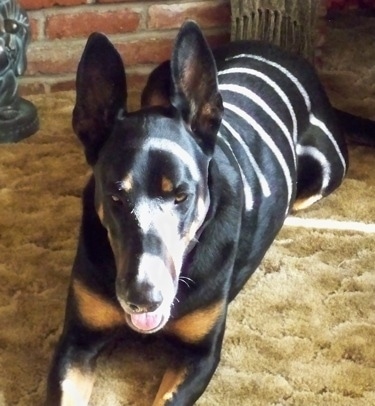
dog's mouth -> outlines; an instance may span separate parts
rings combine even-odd
[[[141,313],[127,314],[127,321],[129,326],[136,331],[148,334],[153,333],[161,329],[165,324],[165,316],[161,311],[157,310],[153,312]]]
[[[116,281],[116,295],[120,305],[125,313],[125,319],[128,326],[137,332],[147,334],[155,333],[160,330],[166,325],[170,318],[173,305],[176,297],[178,286],[178,278],[174,277],[175,272],[175,268],[171,266],[167,267],[162,259],[149,254],[143,254],[140,261],[135,278],[118,277]],[[121,276],[126,272],[120,272]]]
[[[133,314],[126,313],[126,320],[129,326],[130,327],[137,332],[147,334],[155,333],[163,327],[169,319],[169,315],[167,315],[160,308],[152,312],[138,313],[131,313]]]

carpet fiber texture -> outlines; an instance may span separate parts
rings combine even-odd
[[[362,406],[375,405],[375,204],[374,149],[352,145],[350,149],[351,166],[344,184],[333,195],[287,222],[260,267],[230,308],[221,363],[206,392],[197,404],[208,406],[244,405]],[[80,195],[90,171],[84,160],[81,147],[72,132],[70,124],[74,95],[68,92],[46,96],[36,96],[32,98],[39,111],[42,129],[23,143],[0,145],[0,406],[26,406],[42,404],[49,361],[61,330],[69,275],[75,252],[81,210]],[[160,343],[146,342],[141,338],[130,348],[122,348],[121,341],[106,351],[99,360],[96,381],[90,406],[150,405],[169,357]]]

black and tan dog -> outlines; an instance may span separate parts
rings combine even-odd
[[[138,112],[128,113],[124,110],[126,80],[121,58],[109,41],[101,34],[93,34],[89,39],[80,62],[77,77],[77,97],[73,119],[74,130],[84,145],[87,161],[93,168],[93,174],[84,191],[81,232],[69,290],[64,329],[55,354],[49,377],[47,405],[88,405],[96,358],[104,346],[119,332],[124,335],[133,330],[140,334],[159,334],[169,338],[179,351],[179,364],[166,371],[153,405],[192,405],[205,390],[219,362],[228,306],[257,267],[292,208],[304,208],[330,193],[340,185],[347,170],[347,152],[331,107],[312,67],[302,59],[287,54],[275,47],[255,42],[233,43],[212,53],[197,25],[189,21],[181,27],[170,60],[152,72],[142,98],[143,106]]]

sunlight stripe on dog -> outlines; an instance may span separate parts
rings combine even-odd
[[[315,147],[311,146],[304,146],[299,144],[297,147],[297,155],[307,155],[311,157],[317,161],[320,165],[322,169],[322,183],[321,190],[324,191],[328,187],[331,176],[331,166],[325,155]]]
[[[220,139],[224,142],[231,153],[238,166],[244,189],[245,203],[245,207],[246,211],[250,211],[253,207],[254,202],[253,201],[253,196],[251,188],[241,167],[234,152],[231,147],[231,146],[222,134],[219,131],[218,135]],[[223,120],[222,123],[223,125]]]
[[[241,109],[234,105],[226,102],[224,102],[224,107],[243,119],[247,123],[255,130],[264,142],[269,148],[272,152],[277,160],[281,168],[286,182],[288,194],[288,201],[287,205],[286,212],[287,213],[289,209],[292,196],[292,187],[293,183],[290,171],[285,159],[279,149],[270,136],[253,118]]]
[[[266,64],[274,67],[277,69],[290,79],[295,85],[304,99],[306,106],[309,112],[311,111],[311,102],[307,92],[304,87],[300,82],[291,72],[281,65],[258,55],[250,54],[239,54],[225,59],[228,60],[246,58],[257,60]]]
[[[298,128],[296,115],[292,106],[289,99],[284,91],[280,87],[276,82],[271,79],[266,75],[254,69],[239,67],[234,67],[236,68],[231,68],[223,70],[217,73],[219,76],[224,75],[241,73],[254,76],[262,80],[270,86],[278,95],[282,100],[288,109],[292,120],[293,125],[293,129],[292,133],[295,144],[297,141]]]
[[[142,148],[145,152],[150,149],[164,151],[175,156],[186,164],[193,179],[198,182],[201,177],[200,170],[194,158],[176,142],[167,139],[155,138],[149,138],[145,143]]]
[[[341,162],[344,169],[343,174],[343,178],[346,172],[346,163],[344,158],[336,141],[333,135],[327,127],[324,122],[323,122],[317,118],[312,114],[310,114],[310,123],[315,126],[321,129],[327,136],[330,140],[336,150]]]
[[[288,142],[291,150],[294,162],[294,166],[296,167],[296,156],[295,149],[291,135],[285,124],[282,121],[269,106],[265,101],[252,91],[242,86],[231,84],[219,84],[219,91],[228,91],[242,95],[246,97],[252,101],[260,107],[278,126],[284,135]]]
[[[239,142],[243,149],[250,163],[254,170],[261,187],[264,197],[270,197],[271,193],[268,183],[264,175],[251,152],[249,148],[238,133],[226,120],[222,120],[222,124],[233,137],[235,139]],[[235,153],[232,151],[233,155]]]
[[[281,65],[258,55],[250,54],[240,54],[225,59],[228,60],[247,58],[253,59],[274,67],[284,74],[288,79],[292,81],[297,88],[304,100],[307,110],[311,113],[311,101],[309,96],[306,90],[299,80],[291,72]],[[335,149],[336,152],[339,157],[343,167],[343,178],[346,172],[346,163],[341,151],[331,133],[322,121],[315,117],[316,116],[310,115],[310,121],[311,125],[315,126],[321,129],[327,136],[330,140]]]

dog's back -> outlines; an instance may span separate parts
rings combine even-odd
[[[240,240],[240,253],[248,250],[248,254],[238,258],[239,266],[239,276],[234,278],[233,297],[248,276],[249,265],[254,268],[258,265],[257,260],[263,256],[262,249],[274,235],[271,231],[280,228],[284,218],[280,212],[286,215],[292,210],[302,209],[317,201],[330,193],[340,185],[346,172],[348,156],[344,140],[332,109],[315,71],[309,63],[303,59],[285,52],[277,47],[256,41],[242,41],[220,48],[214,53],[218,69],[218,80],[225,110],[219,133],[219,147],[228,155],[232,155],[232,160],[240,175],[244,192],[244,211],[243,234]],[[250,236],[248,230],[253,230]]]
[[[303,59],[289,54],[276,47],[258,42],[247,41],[234,44],[223,48],[217,52],[217,58],[219,87],[224,101],[225,113],[221,131],[224,137],[241,160],[241,166],[246,168],[246,164],[251,166],[249,173],[254,173],[264,197],[271,193],[267,180],[273,173],[282,170],[285,194],[285,212],[289,212],[295,196],[294,184],[297,170],[299,180],[296,194],[299,201],[308,199],[310,203],[332,192],[341,182],[346,172],[347,160],[346,146],[327,97],[313,68]],[[255,156],[261,147],[261,156]],[[248,205],[252,205],[249,197]]]

